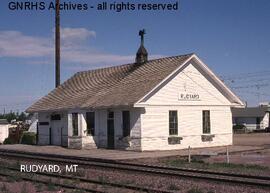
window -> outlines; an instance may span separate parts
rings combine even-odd
[[[61,115],[59,114],[53,114],[55,115],[51,115],[51,120],[61,120]]]
[[[109,111],[107,115],[108,117],[107,118],[111,120],[115,119],[114,118],[114,112],[113,111]]]
[[[95,113],[93,112],[87,112],[86,114],[87,130],[87,134],[90,135],[94,136],[95,134]]]
[[[203,113],[203,134],[210,134],[210,127],[211,129],[210,124],[210,111],[208,110],[204,110]]]
[[[169,111],[169,135],[178,135],[178,122],[177,111]]]
[[[260,117],[256,117],[256,123],[257,125],[261,123],[261,118]]]
[[[130,112],[128,111],[122,111],[122,117],[123,133],[123,137],[131,136],[130,135]]]
[[[38,122],[40,126],[50,125],[49,124],[49,122]]]
[[[73,132],[73,136],[78,136],[78,113],[72,113],[72,122]]]

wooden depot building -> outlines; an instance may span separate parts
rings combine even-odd
[[[38,113],[38,145],[54,145],[72,148],[104,148],[134,150],[138,151],[182,149],[189,147],[206,147],[232,145],[232,107],[243,107],[244,103],[194,54],[189,54],[150,60],[148,60],[148,54],[143,44],[143,33],[141,33],[141,44],[136,56],[136,61],[133,63],[87,71],[79,72],[28,108],[27,112]]]

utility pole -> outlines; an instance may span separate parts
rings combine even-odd
[[[55,87],[58,87],[60,84],[60,0],[55,0],[56,5],[55,14]]]

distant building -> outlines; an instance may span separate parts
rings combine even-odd
[[[245,126],[247,130],[251,131],[256,130],[262,130],[270,126],[270,115],[269,117],[270,111],[270,105],[261,105],[256,107],[236,108],[232,108],[233,124],[236,125],[243,125]]]
[[[0,143],[3,143],[6,138],[8,137],[9,133],[9,124],[7,120],[5,119],[0,119]]]
[[[38,114],[36,113],[33,114],[33,115],[29,117],[26,121],[26,123],[30,125],[28,131],[28,132],[32,132],[36,133],[37,131],[38,118]]]

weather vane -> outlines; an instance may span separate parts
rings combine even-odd
[[[146,34],[145,29],[139,31],[139,36],[141,36],[141,45],[145,44],[144,43],[144,35]]]

